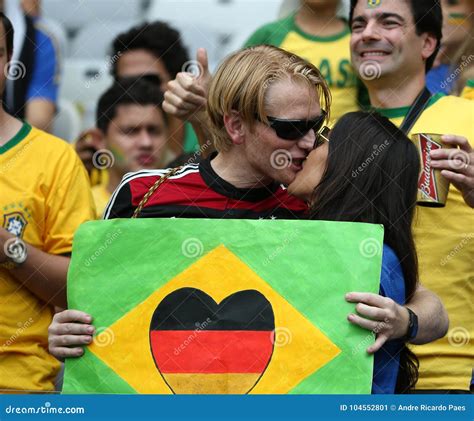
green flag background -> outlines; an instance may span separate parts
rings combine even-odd
[[[372,333],[352,325],[347,320],[347,315],[354,311],[354,305],[344,300],[344,294],[350,291],[358,291],[378,293],[383,245],[383,228],[378,225],[338,222],[312,221],[255,220],[165,219],[129,219],[89,222],[81,226],[74,238],[72,259],[68,275],[68,308],[83,310],[92,315],[99,332],[114,326],[118,338],[119,324],[125,328],[128,315],[134,313],[135,321],[148,316],[137,310],[152,295],[195,264],[218,250],[225,250],[249,268],[302,317],[329,339],[340,351],[319,369],[299,379],[288,393],[335,393],[346,394],[371,392],[373,358],[364,351],[374,340]],[[100,340],[107,342],[106,331],[81,358],[66,360],[63,393],[144,393],[163,393],[162,389],[140,389],[131,379],[138,376],[145,382],[156,373],[143,372],[140,359],[150,359],[150,350],[135,348],[126,349],[112,339],[102,347]],[[303,339],[294,334],[292,350],[286,352],[285,359],[293,349],[298,350],[297,364],[303,366],[312,364],[312,356],[295,346]],[[276,355],[269,363],[269,370],[276,363]],[[124,369],[117,368],[120,360],[124,361]],[[261,390],[255,389],[255,393],[266,393],[263,385]],[[288,368],[289,374],[300,371]],[[264,383],[266,371],[260,381]]]

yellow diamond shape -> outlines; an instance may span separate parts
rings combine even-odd
[[[187,287],[200,289],[219,303],[228,296],[239,291],[251,289],[261,292],[272,305],[275,319],[275,341],[273,354],[266,370],[258,383],[252,390],[251,394],[286,394],[307,377],[329,362],[341,352],[326,336],[243,262],[224,246],[220,245],[190,266],[152,294],[144,301],[113,324],[104,332],[99,335],[89,349],[133,388],[139,393],[168,394],[172,393],[155,366],[149,343],[149,329],[152,316],[158,304],[169,294],[178,289]]]

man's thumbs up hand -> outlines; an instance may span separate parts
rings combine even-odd
[[[199,48],[197,52],[196,59],[186,62],[183,66],[182,71],[176,75],[176,78],[168,83],[168,89],[164,95],[165,100],[163,104],[163,108],[166,113],[173,115],[183,120],[201,124],[205,121],[205,115],[206,97],[211,77],[209,69],[207,51],[203,48]]]

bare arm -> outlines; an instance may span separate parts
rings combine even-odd
[[[66,307],[66,280],[70,257],[49,254],[23,242],[27,249],[27,257],[26,261],[17,267],[10,269],[10,272],[19,283],[45,302],[62,307]],[[0,263],[8,262],[9,260],[7,255],[8,251],[7,246],[16,238],[3,228],[0,228]]]
[[[410,301],[404,306],[411,309],[418,317],[418,321],[419,327],[417,336],[411,341],[411,343],[420,345],[434,341],[446,335],[449,327],[449,318],[443,304],[438,296],[433,292],[420,285]]]
[[[40,98],[36,98],[28,101],[26,105],[25,113],[25,117],[26,121],[33,126],[45,131],[50,132],[52,128],[52,124],[55,114],[55,104],[49,100]]]
[[[439,297],[431,291],[419,285],[410,301],[404,306],[398,304],[390,298],[371,293],[351,292],[345,295],[347,301],[357,303],[356,308],[357,313],[352,313],[348,315],[349,322],[372,331],[377,334],[376,342],[368,348],[366,352],[373,353],[379,350],[387,341],[404,337],[408,331],[409,319],[408,306],[418,317],[418,334],[410,343],[421,344],[431,342],[444,336],[448,329],[449,322],[447,313]]]

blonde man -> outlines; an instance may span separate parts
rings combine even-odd
[[[199,164],[186,165],[173,174],[167,170],[145,171],[127,174],[113,194],[104,214],[105,219],[131,217],[137,210],[137,205],[163,176],[167,180],[138,208],[140,217],[161,217],[234,218],[256,219],[263,218],[295,219],[303,217],[307,208],[305,203],[288,195],[280,183],[291,183],[315,142],[315,133],[324,124],[330,104],[329,90],[318,70],[302,59],[277,48],[263,46],[240,51],[228,57],[220,67],[210,86],[211,95],[208,104],[212,135],[217,151]],[[82,356],[82,346],[92,342],[91,315],[75,310],[67,310],[58,314],[50,328],[50,352],[58,358]]]

